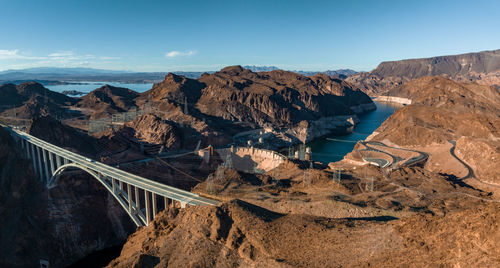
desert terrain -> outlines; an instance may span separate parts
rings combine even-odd
[[[348,131],[359,122],[357,115],[375,109],[368,89],[364,92],[346,79],[319,74],[309,76],[283,71],[254,72],[239,66],[231,66],[195,79],[171,73],[145,93],[107,85],[77,99],[48,90],[39,83],[8,84],[0,86],[2,96],[1,121],[47,142],[119,169],[218,201],[218,206],[167,207],[148,226],[136,228],[125,213],[101,185],[84,172],[76,170],[65,173],[56,189],[46,189],[7,131],[2,130],[0,166],[2,172],[1,215],[10,219],[0,224],[2,230],[10,229],[10,234],[0,236],[0,246],[2,267],[24,267],[44,256],[55,267],[64,267],[82,261],[88,265],[96,252],[104,256],[98,266],[117,267],[355,267],[363,266],[388,267],[442,266],[447,267],[497,267],[500,263],[497,245],[500,236],[498,222],[500,207],[500,174],[495,167],[500,166],[500,95],[498,87],[472,81],[458,81],[441,76],[416,77],[386,91],[382,95],[410,99],[411,103],[400,108],[366,139],[358,141],[353,150],[340,162],[322,163],[277,152],[340,131]],[[27,253],[28,244],[33,240],[39,241]],[[37,228],[51,230],[49,235],[42,234]],[[17,173],[18,165],[28,167]]]

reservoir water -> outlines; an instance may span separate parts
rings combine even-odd
[[[105,82],[104,82],[81,82],[81,84],[57,85],[50,85],[44,86],[52,91],[61,92],[67,90],[74,90],[86,93],[101,87],[107,84],[116,87],[121,87],[130,89],[140,93],[144,92],[152,88],[153,84],[151,83],[144,84],[130,83]]]
[[[334,135],[325,137],[307,144],[307,146],[311,147],[313,160],[327,164],[330,162],[334,162],[342,160],[347,153],[351,152],[358,140],[363,140],[382,124],[386,119],[394,113],[397,109],[403,107],[400,105],[388,103],[373,102],[378,106],[376,110],[371,111],[358,115],[360,123],[356,125],[352,133],[344,135]],[[327,138],[342,140],[344,141],[332,141]]]

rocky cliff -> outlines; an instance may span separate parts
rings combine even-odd
[[[136,92],[126,88],[114,87],[109,85],[105,85],[100,88],[96,89],[82,97],[75,106],[82,109],[90,110],[91,118],[96,118],[109,117],[113,114],[124,112],[135,106],[135,98],[140,95]]]
[[[398,110],[390,117],[376,130],[377,134],[372,136],[373,140],[383,141],[403,146],[408,146],[422,148],[430,152],[433,146],[447,150],[450,145],[449,141],[456,141],[456,155],[467,163],[474,171],[476,178],[486,182],[500,184],[500,173],[497,168],[500,155],[500,91],[495,87],[470,83],[458,82],[438,76],[439,77],[423,77],[408,82],[389,91],[388,95],[408,98],[412,99],[412,104]],[[447,160],[437,156],[433,159],[431,155],[431,162],[441,165]]]
[[[327,134],[336,128],[342,128],[357,120],[356,114],[369,110],[375,109],[373,102],[366,94],[352,87],[349,83],[321,74],[309,77],[288,71],[253,72],[240,66],[231,66],[211,74],[204,74],[198,79],[192,79],[172,74],[168,74],[163,82],[154,85],[152,89],[142,94],[137,99],[138,105],[142,107],[152,106],[156,113],[166,119],[189,125],[198,132],[208,134],[213,137],[220,136],[220,132],[230,136],[242,131],[267,127],[285,131],[302,142],[312,140],[320,134]],[[188,115],[184,112],[187,105]],[[315,128],[306,128],[314,124]]]
[[[403,83],[419,77],[428,76],[444,76],[459,82],[476,82],[480,84],[487,85],[500,84],[500,50],[494,50],[492,51],[487,51],[448,56],[443,56],[428,58],[403,60],[399,61],[382,62],[377,68],[370,72],[359,73],[349,77],[346,80],[370,94],[377,95]]]
[[[41,259],[48,260],[52,267],[65,267],[94,251],[121,244],[135,228],[129,217],[100,184],[91,177],[81,172],[74,173],[69,176],[64,175],[60,178],[59,185],[55,188],[48,190],[43,183],[34,173],[31,166],[31,161],[24,158],[22,152],[5,129],[0,128],[0,215],[3,219],[0,223],[0,267],[38,267]]]
[[[35,116],[51,114],[63,118],[71,116],[68,112],[68,107],[76,103],[77,100],[62,94],[48,90],[40,84],[35,82],[28,82],[18,85],[10,84],[0,85],[0,112],[2,116],[20,119],[30,119]]]
[[[121,253],[120,257],[111,262],[107,267],[283,267],[357,267],[361,266],[390,267],[409,266],[408,256],[412,256],[411,267],[431,266],[437,263],[447,266],[494,266],[499,263],[496,257],[500,252],[495,243],[500,237],[498,204],[484,205],[478,208],[467,209],[441,216],[421,215],[390,222],[371,220],[367,218],[357,218],[336,219],[298,214],[278,214],[242,201],[235,200],[216,207],[195,207],[183,210],[172,210],[162,214],[149,226],[142,229],[130,236]],[[477,244],[484,245],[478,250]]]
[[[303,120],[317,120],[323,117],[342,115],[352,115],[356,114],[350,107],[357,107],[362,104],[368,104],[373,103],[366,95],[340,80],[332,79],[325,75],[320,74],[312,77],[306,77],[292,72],[278,71],[255,73],[238,66],[223,68],[220,72],[203,75],[199,80],[206,84],[206,85],[196,106],[204,113],[234,121],[242,121],[254,123],[260,126],[271,125],[275,127],[283,127],[295,124]]]

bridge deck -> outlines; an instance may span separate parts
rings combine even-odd
[[[193,193],[150,180],[121,170],[93,160],[89,161],[87,160],[88,158],[67,150],[51,144],[28,134],[14,129],[8,128],[12,133],[24,139],[33,144],[70,161],[95,171],[101,174],[118,180],[139,188],[144,189],[152,193],[192,205],[218,205],[218,201],[202,197],[197,194]]]

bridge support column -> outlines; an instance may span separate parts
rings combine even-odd
[[[116,183],[114,178],[111,178],[112,186],[112,190],[115,195],[116,193]]]
[[[128,200],[129,204],[128,205],[129,212],[132,213],[132,204],[133,200],[132,202],[131,186],[130,184],[127,184],[127,190]]]
[[[27,148],[27,144],[25,144],[25,140],[23,139],[21,139],[22,148],[27,158],[29,158],[29,148]]]
[[[41,151],[40,147],[36,147],[37,155],[38,169],[40,177],[40,180],[43,180],[43,168],[41,160],[41,156],[40,149]]]
[[[38,169],[36,164],[36,160],[35,153],[34,145],[30,143],[28,143],[29,147],[31,147],[31,158],[33,162],[34,172],[37,173],[38,173]]]
[[[145,191],[145,201],[146,217],[146,225],[149,225],[150,219],[151,221],[150,207],[149,192],[147,191]]]
[[[56,164],[57,168],[61,167],[62,165],[61,157],[57,155],[55,155],[56,157]]]
[[[152,193],[152,203],[153,215],[153,219],[155,219],[157,212],[157,197],[155,193]]]
[[[46,178],[46,182],[48,182],[50,179],[49,169],[48,156],[49,152],[45,150],[42,149],[42,153],[44,165]]]
[[[141,207],[140,206],[140,202],[139,189],[136,185],[135,187],[135,197],[136,207],[137,211],[140,211]]]
[[[30,147],[30,143],[26,142],[26,153],[28,158],[31,158]]]
[[[55,154],[48,152],[48,155],[51,171],[52,176],[54,174],[56,169],[55,166],[54,160]]]

